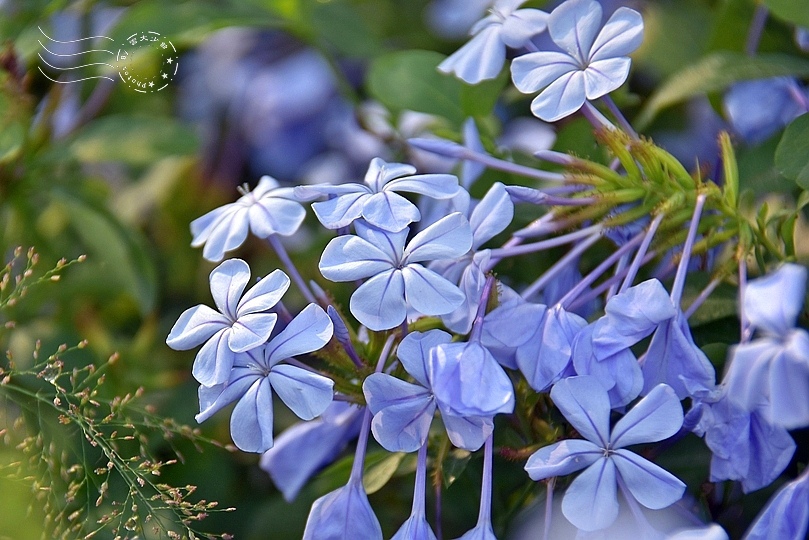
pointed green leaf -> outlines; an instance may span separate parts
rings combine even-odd
[[[788,125],[776,150],[775,157],[775,164],[778,171],[786,177],[794,181],[802,188],[809,189],[809,114],[803,114]]]
[[[751,57],[741,53],[727,52],[719,52],[708,55],[695,64],[691,65],[669,77],[648,100],[638,117],[636,124],[640,130],[646,127],[661,110],[699,95],[723,90],[738,81],[788,75],[803,77],[809,76],[809,60],[782,54],[763,54]]]
[[[809,0],[764,0],[764,4],[769,8],[773,15],[787,22],[794,24],[798,26],[809,27]]]
[[[379,490],[393,477],[406,454],[402,452],[399,452],[386,455],[382,460],[367,466],[364,471],[363,480],[363,485],[367,494],[372,494]]]

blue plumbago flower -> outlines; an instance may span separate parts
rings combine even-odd
[[[586,101],[600,98],[621,86],[628,77],[631,61],[627,55],[639,47],[643,38],[643,22],[639,13],[624,6],[615,11],[602,29],[602,9],[599,3],[593,0],[568,0],[553,10],[548,19],[548,30],[553,42],[564,51],[544,51],[529,53],[514,59],[511,66],[512,78],[516,87],[523,93],[532,93],[545,88],[532,102],[531,109],[534,115],[551,123],[578,111]]]
[[[541,322],[546,309],[544,305],[527,302],[509,288],[501,284],[498,288],[500,305],[485,315],[481,335],[481,344],[488,349],[500,364],[511,369],[518,369],[517,358],[517,352],[530,341]]]
[[[725,380],[729,395],[748,411],[760,409],[768,421],[789,429],[809,425],[809,401],[805,398],[809,387],[809,334],[804,329],[794,328],[799,313],[803,305],[807,272],[803,265],[785,264],[774,273],[749,282],[743,294],[743,311],[752,326],[761,331],[761,337],[750,342],[737,345],[732,352],[732,358]]]
[[[504,185],[497,181],[467,215],[472,234],[472,244],[469,252],[457,260],[441,260],[433,262],[429,267],[457,285],[464,294],[464,302],[455,310],[441,317],[447,328],[457,333],[464,334],[469,332],[478,307],[485,280],[485,271],[490,259],[488,250],[478,250],[482,245],[504,230],[510,224],[514,214],[514,206]]]
[[[685,484],[663,469],[625,448],[630,445],[660,441],[676,434],[684,422],[680,403],[672,389],[666,385],[659,385],[631,409],[610,431],[609,418],[611,409],[607,393],[595,378],[587,376],[565,378],[555,384],[551,391],[551,399],[568,421],[585,438],[565,440],[542,448],[530,457],[525,468],[532,480],[540,480],[554,476],[561,476],[585,469],[569,486],[563,498],[562,511],[566,518],[579,529],[589,531],[602,529],[612,524],[620,511],[616,488],[620,487],[625,497],[634,499],[646,508],[659,509],[667,507],[680,499],[685,489]]]
[[[425,510],[425,496],[426,480],[427,458],[427,444],[425,443],[419,450],[416,473],[413,501],[411,515],[399,529],[391,540],[436,540],[436,537],[426,519]]]
[[[796,445],[785,428],[769,423],[758,411],[747,412],[734,403],[720,387],[719,393],[697,402],[688,417],[697,416],[698,420],[693,430],[698,436],[704,436],[705,442],[712,452],[710,471],[710,480],[714,482],[726,480],[741,480],[743,491],[748,492],[755,491],[768,485],[777,478],[789,463],[794,453]]]
[[[779,540],[784,539],[805,540],[809,523],[809,468],[801,476],[780,488],[777,493],[773,496],[748,530],[743,540]]]
[[[347,538],[354,538],[364,540],[382,540],[382,532],[380,524],[371,507],[362,483],[363,469],[369,433],[370,417],[370,410],[366,409],[363,417],[362,424],[350,477],[346,485],[319,498],[312,504],[303,535],[303,540],[343,540]]]
[[[245,240],[249,230],[259,238],[266,238],[274,234],[289,236],[296,232],[305,218],[305,210],[293,195],[293,187],[280,187],[277,181],[269,176],[263,176],[254,190],[240,189],[243,195],[237,201],[215,209],[191,222],[190,226],[193,237],[191,246],[196,247],[204,245],[202,257],[215,262],[223,259],[225,252],[238,248]]]
[[[806,112],[809,101],[795,79],[786,77],[772,78],[739,82],[731,87],[726,94],[724,100],[725,113],[735,132],[748,144],[758,144],[769,138],[798,116]]]
[[[277,320],[277,314],[266,312],[278,302],[289,287],[289,278],[281,270],[276,270],[262,279],[242,297],[243,292],[250,278],[250,269],[247,263],[240,259],[230,259],[217,266],[210,274],[211,293],[219,312],[205,305],[198,305],[183,312],[171,330],[166,342],[174,350],[186,350],[205,343],[195,357],[192,373],[198,382],[208,386],[220,384],[228,380],[236,354],[251,350],[265,343],[270,336]]]
[[[364,409],[344,402],[332,401],[319,418],[294,425],[275,438],[273,447],[263,454],[260,461],[261,468],[268,473],[288,503],[294,500],[300,490],[314,473],[334,460],[350,441],[359,433],[361,420]]]
[[[433,392],[434,372],[431,364],[436,360],[433,351],[437,346],[451,343],[451,335],[439,330],[432,330],[425,333],[415,332],[408,334],[399,345],[397,355],[405,369],[418,384],[412,384],[383,373],[372,374],[364,380],[363,389],[368,406],[374,415],[372,431],[377,441],[389,451],[413,452],[425,444],[437,406],[450,439],[455,446],[472,451],[478,450],[493,429],[492,415],[469,415],[456,411],[452,406],[453,400],[438,400]]]
[[[587,325],[586,321],[578,315],[567,311],[559,305],[542,310],[541,321],[533,329],[524,333],[528,340],[516,350],[517,365],[531,387],[538,391],[545,391],[553,384],[562,378],[574,375],[572,360],[573,345],[577,336]],[[534,315],[539,314],[539,309],[533,308]],[[514,325],[513,330],[519,329],[519,325]],[[504,331],[514,331],[503,327]]]
[[[201,386],[199,390],[200,412],[196,417],[197,422],[202,422],[230,403],[239,400],[232,412],[230,425],[231,435],[236,446],[246,452],[264,452],[273,446],[273,431],[272,396],[273,390],[296,415],[305,420],[310,420],[321,414],[333,400],[333,382],[328,378],[303,368],[281,362],[297,355],[308,353],[322,348],[331,338],[333,331],[332,322],[323,309],[311,303],[263,347],[236,355],[230,376],[226,383],[210,386]]]
[[[372,330],[391,329],[406,320],[408,306],[423,315],[443,315],[459,307],[464,302],[464,295],[456,285],[418,263],[442,259],[453,259],[464,255],[472,245],[472,237],[468,221],[459,213],[452,213],[420,232],[405,246],[408,229],[392,233],[358,222],[354,225],[358,236],[344,235],[331,240],[324,250],[319,265],[320,271],[326,279],[338,282],[370,278],[353,293],[350,300],[350,310],[360,323]]]
[[[312,207],[320,222],[329,229],[336,229],[348,226],[358,218],[362,218],[370,224],[385,231],[396,232],[403,230],[412,222],[421,220],[417,206],[396,192],[400,191],[414,193],[437,199],[447,199],[455,195],[459,189],[457,177],[447,174],[433,174],[415,175],[416,169],[410,165],[395,163],[387,163],[379,158],[373,158],[365,176],[364,184],[350,183],[335,185],[326,184],[295,187],[295,195],[303,199],[313,199],[324,195],[335,196],[329,200],[313,203]]]
[[[809,29],[804,27],[796,27],[794,37],[796,43],[801,50],[805,52],[809,52]]]
[[[538,9],[516,9],[527,0],[497,0],[491,9],[489,15],[475,24],[470,31],[473,38],[439,65],[438,69],[445,73],[453,73],[459,78],[470,84],[476,84],[484,80],[497,77],[506,59],[506,47],[518,48],[526,44],[531,37],[544,31],[548,14]]]

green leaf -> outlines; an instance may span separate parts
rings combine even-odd
[[[804,114],[791,122],[786,129],[778,145],[775,155],[775,164],[780,173],[793,180],[802,188],[809,189],[809,114]]]
[[[445,56],[433,51],[409,50],[380,55],[371,65],[367,79],[367,86],[369,94],[395,112],[410,110],[443,116],[458,125],[465,119],[466,115],[461,104],[465,85],[459,79],[439,73],[436,68]]]
[[[750,57],[741,53],[727,52],[719,52],[708,55],[695,64],[687,67],[668,78],[649,99],[636,120],[639,129],[645,128],[661,110],[696,96],[711,92],[721,91],[738,81],[771,77],[792,75],[802,77],[809,76],[809,61],[784,54],[766,54]]]
[[[452,450],[444,461],[442,468],[443,479],[444,487],[447,488],[453,484],[466,468],[471,459],[472,453],[462,449],[457,448]]]
[[[363,478],[363,485],[367,494],[372,494],[379,490],[393,477],[406,454],[402,452],[399,452],[390,454],[386,452],[387,455],[382,460],[365,467]]]
[[[309,7],[309,13],[305,20],[311,25],[312,39],[322,41],[336,49],[341,55],[358,58],[369,58],[379,53],[383,46],[381,41],[375,34],[375,29],[367,24],[358,8],[347,2],[333,0],[329,2],[312,2]]]
[[[196,136],[191,129],[170,118],[155,116],[111,115],[100,118],[88,125],[75,137],[70,146],[74,154],[83,162],[99,162],[120,161],[129,165],[140,166],[149,165],[162,158],[170,156],[195,154],[198,146]]]
[[[772,14],[781,19],[789,23],[804,27],[809,27],[809,0],[764,0],[764,4],[768,7]]]
[[[146,315],[154,309],[157,293],[157,271],[141,240],[126,228],[107,210],[93,205],[66,191],[59,190],[54,192],[58,203],[64,206],[69,216],[71,225],[78,235],[88,251],[88,268],[97,273],[96,284],[110,286],[115,290],[126,293],[135,301],[142,315]]]

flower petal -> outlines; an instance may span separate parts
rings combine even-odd
[[[408,164],[386,162],[380,158],[376,157],[370,162],[369,167],[364,178],[364,183],[375,193],[381,192],[389,182],[396,178],[413,175],[416,171],[416,168]]]
[[[374,276],[360,286],[351,296],[349,306],[351,312],[359,322],[374,331],[390,329],[402,323],[405,319],[407,311],[404,296],[405,290],[404,281],[401,271],[392,269]]]
[[[450,440],[456,447],[471,451],[475,451],[482,447],[486,439],[492,434],[494,427],[492,419],[488,417],[472,416],[459,416],[439,405],[441,412],[441,417]]]
[[[665,384],[659,384],[616,423],[611,434],[610,442],[613,448],[621,448],[635,444],[657,442],[676,434],[683,425],[683,412],[679,399],[671,387]]]
[[[253,349],[263,344],[269,339],[278,317],[275,313],[252,313],[240,317],[232,326],[228,341],[228,345],[231,350],[236,353],[243,352]]]
[[[801,265],[793,264],[784,264],[775,272],[749,282],[744,295],[744,311],[751,325],[778,336],[785,336],[795,325],[797,317],[803,307],[807,275],[807,269]]]
[[[637,11],[624,7],[620,7],[612,15],[599,33],[589,52],[589,58],[591,62],[628,55],[636,50],[641,44],[643,40],[644,25],[642,17]]]
[[[410,264],[402,269],[401,273],[404,279],[404,286],[405,298],[410,306],[420,313],[427,315],[441,315],[452,312],[463,303],[465,297],[459,288],[434,272],[418,264]]]
[[[621,476],[622,480],[633,497],[641,504],[647,508],[655,510],[665,508],[681,499],[686,487],[684,483],[667,471],[649,461],[626,449],[620,449],[615,451],[612,459]]]
[[[357,280],[378,274],[392,268],[394,264],[389,255],[367,241],[357,236],[351,235],[344,235],[331,240],[324,250],[319,263],[320,272],[325,278],[336,282]]]
[[[533,114],[546,122],[553,122],[565,117],[579,110],[586,100],[584,77],[583,71],[572,71],[563,75],[553,82],[532,101],[531,108]]]
[[[582,64],[589,58],[589,53],[602,23],[602,9],[599,3],[593,0],[571,0],[564,2],[551,12],[547,22],[550,35],[553,41],[572,56],[580,60]]]
[[[230,327],[231,322],[223,315],[209,307],[204,305],[198,305],[183,312],[173,326],[166,340],[168,346],[176,350],[188,350],[202,343],[221,330]]]
[[[348,484],[317,499],[312,505],[307,521],[302,540],[344,540],[348,538],[353,538],[365,540],[382,540],[383,536],[380,524],[371,507],[362,483],[349,481]]]
[[[504,185],[497,181],[470,213],[469,222],[473,237],[472,249],[477,249],[483,244],[504,230],[512,221],[514,214],[514,205]]]
[[[609,440],[609,424],[610,404],[605,390],[596,378],[588,376],[576,376],[563,379],[556,383],[550,392],[550,396],[556,406],[570,423],[584,438],[605,448]]]
[[[514,59],[511,64],[512,80],[519,91],[523,93],[534,93],[555,81],[563,75],[581,70],[580,66],[574,58],[565,53],[553,51],[541,51],[522,55]]]
[[[306,212],[302,206],[297,202],[276,197],[264,197],[251,206],[248,213],[251,231],[259,238],[266,238],[273,234],[288,236],[296,232],[304,220]]]
[[[220,219],[207,230],[208,233],[203,250],[203,257],[208,260],[215,262],[223,259],[225,252],[235,249],[243,243],[247,236],[249,228],[249,222],[247,216],[247,208],[236,205],[231,211],[221,216]]]
[[[506,48],[500,37],[500,25],[491,25],[483,29],[468,42],[438,65],[438,70],[444,73],[454,73],[457,77],[470,84],[476,84],[484,80],[493,79],[497,77],[504,64],[506,56]]]
[[[218,332],[208,340],[198,352],[192,367],[192,375],[201,385],[210,386],[224,383],[229,379],[231,369],[237,354],[231,350],[228,344],[230,333],[230,327]]]
[[[273,419],[272,396],[270,384],[268,378],[261,378],[253,384],[235,406],[232,413],[230,425],[231,436],[234,443],[241,450],[247,452],[264,452],[273,446]]]
[[[413,378],[426,388],[430,388],[428,378],[426,365],[428,361],[430,350],[437,345],[450,342],[452,338],[450,334],[438,329],[425,332],[414,332],[408,333],[400,343],[397,349],[397,356],[405,369]]]
[[[362,210],[362,217],[370,224],[386,231],[397,232],[403,230],[412,222],[419,221],[421,216],[417,207],[407,199],[391,191],[384,191],[374,194],[367,198]]]
[[[340,195],[325,201],[312,203],[312,208],[316,216],[323,226],[329,229],[336,229],[350,225],[353,221],[361,216],[365,202],[370,196],[366,191],[360,192],[353,192]]]
[[[387,450],[393,452],[413,452],[417,450],[425,443],[434,414],[436,406],[434,399],[426,391],[423,396],[407,400],[384,408],[374,415],[372,423],[372,431],[377,441]]]
[[[277,335],[271,339],[265,350],[266,365],[271,366],[284,359],[318,350],[325,346],[332,337],[334,327],[332,321],[323,309],[315,304],[309,304]]]
[[[391,181],[385,186],[384,191],[404,191],[419,194],[427,197],[441,200],[451,198],[457,195],[460,190],[457,176],[449,174],[424,174],[422,175],[414,175],[395,179]]]
[[[278,303],[288,289],[290,284],[290,278],[282,271],[277,269],[272,272],[263,278],[246,293],[239,303],[236,311],[236,315],[239,319],[245,315],[266,311],[270,309]]]
[[[201,385],[198,390],[198,395],[200,406],[200,412],[194,418],[199,424],[210,418],[214,414],[229,404],[241,398],[253,383],[257,381],[260,377],[257,375],[248,373],[244,376],[239,376],[233,377],[226,383],[209,387]]]
[[[462,256],[471,249],[472,241],[471,229],[467,220],[460,212],[455,212],[437,221],[414,236],[405,249],[404,254],[404,260],[408,262],[420,262],[446,258],[454,258]]]
[[[532,479],[536,481],[556,476],[565,476],[589,466],[603,456],[604,452],[600,447],[590,441],[575,439],[568,439],[541,448],[530,456],[524,468]]]
[[[595,100],[619,88],[626,80],[629,74],[631,60],[627,57],[621,57],[619,58],[610,58],[593,62],[584,70],[584,76],[585,94],[588,100]]]
[[[515,48],[521,47],[533,36],[541,33],[546,30],[547,25],[548,13],[537,9],[522,9],[516,11],[506,18],[502,25],[501,34],[501,39],[508,47]]]
[[[250,269],[248,264],[240,259],[230,259],[217,266],[211,273],[209,279],[211,292],[215,303],[220,312],[234,321],[237,317],[237,307],[241,296],[250,278]]]
[[[593,531],[605,528],[614,522],[618,515],[619,509],[616,486],[616,470],[612,459],[602,458],[595,462],[577,477],[573,481],[568,488],[562,500],[562,513],[574,526],[585,531]]]
[[[333,381],[326,377],[292,365],[280,364],[273,367],[269,375],[269,380],[273,389],[282,401],[300,418],[304,420],[310,420],[323,413],[333,399]]]

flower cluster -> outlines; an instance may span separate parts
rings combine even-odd
[[[796,449],[788,430],[809,426],[809,334],[797,324],[804,300],[806,269],[794,263],[794,244],[773,242],[766,219],[749,220],[741,209],[731,139],[722,137],[723,176],[705,179],[703,169],[692,175],[669,153],[636,135],[607,95],[627,81],[631,55],[644,39],[641,14],[621,6],[604,21],[602,6],[593,0],[566,0],[550,13],[521,7],[521,0],[498,0],[485,18],[472,27],[472,40],[438,66],[472,84],[499,75],[509,47],[518,52],[510,66],[514,86],[523,93],[539,93],[530,107],[535,116],[552,123],[582,110],[612,160],[610,165],[545,150],[538,157],[565,170],[561,173],[525,167],[486,153],[471,120],[464,125],[465,145],[437,138],[412,140],[414,147],[502,173],[496,181],[478,179],[480,170],[463,182],[450,174],[418,174],[415,166],[372,159],[363,182],[280,187],[266,176],[253,192],[192,222],[193,243],[212,261],[242,244],[249,230],[270,244],[288,273],[276,269],[245,292],[251,273],[246,261],[230,258],[212,271],[210,282],[216,310],[201,304],[182,313],[166,341],[175,350],[201,346],[191,371],[199,383],[200,423],[235,401],[230,424],[233,441],[241,450],[263,453],[262,464],[288,499],[356,437],[354,464],[347,485],[320,497],[312,506],[303,538],[382,538],[382,529],[363,488],[363,463],[371,435],[387,452],[418,452],[412,513],[393,538],[436,538],[424,512],[427,470],[440,471],[449,445],[484,455],[479,521],[462,539],[495,538],[491,518],[494,451],[524,459],[527,478],[547,481],[545,530],[552,528],[554,486],[565,485],[560,514],[581,534],[612,534],[625,508],[643,538],[724,538],[722,527],[695,522],[667,528],[646,517],[695,496],[683,481],[654,461],[689,432],[702,436],[712,456],[710,481],[738,480],[745,492],[767,486],[782,474]],[[725,380],[717,381],[715,362],[696,343],[688,320],[718,285],[738,275],[741,342],[731,349]],[[292,236],[303,221],[307,203],[330,237],[319,257],[321,281],[306,283],[276,235]],[[750,538],[760,538],[781,509],[795,530],[805,531],[806,474],[781,490],[750,531]],[[273,438],[273,393],[304,422]],[[684,293],[695,265],[712,272],[707,286],[685,308]],[[293,317],[281,300],[292,280],[309,303]],[[761,271],[776,271],[747,283],[748,254],[755,254]],[[331,289],[325,282],[353,284],[345,313],[339,288]],[[620,130],[592,104],[600,99],[624,130]],[[539,50],[532,39],[547,30],[551,50]],[[536,219],[511,228],[521,206]],[[797,210],[777,218],[779,227],[795,226]],[[507,185],[510,175],[524,176],[531,185]],[[535,257],[517,273],[514,261]]]

